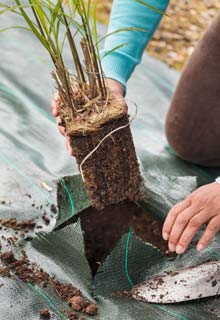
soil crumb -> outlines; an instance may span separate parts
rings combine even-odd
[[[46,212],[45,211],[42,217],[42,218],[46,225],[49,225],[50,224],[50,220],[49,217],[48,217]]]
[[[57,209],[55,205],[53,203],[50,207],[50,211],[55,214],[57,213]]]
[[[79,319],[79,318],[76,312],[72,311],[65,310],[61,311],[66,315],[68,320],[72,320]]]
[[[51,317],[51,316],[50,312],[46,309],[42,309],[41,311],[40,309],[40,318],[43,319],[50,319]]]

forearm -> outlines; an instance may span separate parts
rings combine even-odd
[[[110,33],[120,29],[133,27],[136,28],[140,28],[146,30],[146,32],[140,31],[124,31],[110,35],[106,39],[104,47],[101,53],[102,57],[109,51],[118,46],[125,44],[128,44],[111,53],[102,59],[102,65],[106,77],[114,79],[121,83],[125,87],[128,80],[136,65],[140,63],[143,52],[146,46],[152,37],[163,15],[142,5],[135,0],[114,0],[108,31]],[[145,0],[147,4],[151,5],[164,12],[170,0]]]

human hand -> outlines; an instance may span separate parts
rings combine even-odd
[[[215,182],[199,188],[188,196],[185,200],[175,205],[168,214],[163,227],[163,238],[168,241],[170,251],[179,254],[184,253],[197,232],[204,224],[207,224],[206,229],[199,241],[197,245],[197,250],[200,251],[206,248],[220,228],[220,185],[216,182]]]
[[[71,156],[72,154],[73,156],[73,151],[70,145],[69,138],[66,134],[65,129],[62,125],[61,120],[59,114],[59,108],[60,98],[57,92],[53,95],[51,106],[51,110],[53,115],[56,119],[56,120],[60,133],[65,137],[66,141],[66,147]],[[123,96],[124,94],[124,89],[122,85],[118,82],[116,80],[110,79],[105,79],[106,83],[108,87],[111,91],[117,100],[121,102],[124,106],[127,111],[127,106]]]

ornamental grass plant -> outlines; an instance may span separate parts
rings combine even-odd
[[[117,100],[107,86],[102,68],[99,45],[108,35],[100,39],[98,38],[96,17],[97,0],[93,5],[90,0],[68,0],[64,1],[40,0],[13,0],[10,4],[0,3],[0,15],[10,12],[23,18],[25,25],[15,26],[6,26],[3,31],[12,28],[20,28],[32,33],[46,50],[52,59],[54,66],[52,73],[59,96],[59,107],[61,122],[65,129],[75,156],[92,205],[98,209],[125,200],[138,200],[142,198],[141,187],[142,181],[129,124],[129,119],[126,108],[122,102]],[[73,63],[73,70],[68,70],[64,61],[63,48],[67,42]],[[125,28],[114,32],[142,31],[136,28]],[[104,54],[110,54],[127,44],[122,44]],[[76,39],[76,35],[80,36],[80,44]]]

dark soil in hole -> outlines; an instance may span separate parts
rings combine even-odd
[[[140,173],[130,128],[129,126],[120,130],[119,130],[105,139],[97,150],[83,163],[82,168],[86,188],[90,197],[92,206],[98,209],[102,209],[106,206],[117,203],[127,199],[133,201],[141,200],[142,196],[141,190],[141,184],[142,180]],[[100,142],[108,134],[119,127],[128,125],[129,124],[128,115],[104,125],[96,132],[85,136],[81,135],[74,135],[70,136],[70,142],[74,152],[78,165],[79,165]]]
[[[81,212],[81,213],[62,225],[60,228],[71,223],[76,221],[80,216],[82,228],[84,232],[85,245],[86,255],[94,276],[102,260],[109,254],[123,234],[127,232],[131,226],[139,238],[146,242],[150,243],[162,251],[164,254],[168,255],[172,254],[168,250],[167,242],[162,239],[162,224],[153,218],[150,214],[133,202],[125,202],[127,201],[107,207],[100,211],[97,210],[91,207]]]

